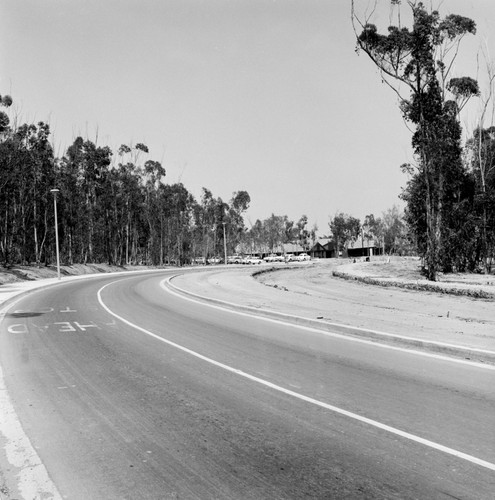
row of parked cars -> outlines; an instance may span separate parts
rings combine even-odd
[[[273,263],[278,262],[295,262],[310,261],[310,256],[306,253],[302,253],[298,255],[281,255],[271,254],[267,256],[262,259],[258,257],[252,256],[234,256],[228,257],[228,264],[260,264],[263,262]]]
[[[229,264],[260,264],[264,261],[258,257],[250,256],[246,256],[234,255],[236,256],[232,256],[228,257],[227,262]]]
[[[247,256],[237,255],[227,257],[227,264],[244,264],[253,265],[260,264],[264,262],[270,263],[283,262],[299,262],[308,261],[312,258],[306,253],[302,253],[298,255],[282,255],[270,254],[262,259],[255,256]],[[224,259],[212,257],[208,259],[208,264],[224,264]],[[206,260],[202,257],[194,258],[192,263],[206,265]]]
[[[280,255],[272,254],[268,256],[263,259],[265,262],[285,262],[300,261],[298,262],[310,260],[310,256],[306,253],[300,253],[302,254],[294,255],[291,254],[287,255]]]

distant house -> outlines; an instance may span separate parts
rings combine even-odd
[[[360,237],[355,240],[349,243],[347,250],[347,256],[351,258],[360,257],[370,257],[374,255],[379,255],[383,254],[383,248],[376,242],[372,239],[368,239]]]
[[[331,258],[336,256],[334,244],[333,240],[329,238],[322,238],[318,239],[308,252],[312,258]]]

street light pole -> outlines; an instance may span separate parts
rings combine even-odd
[[[226,222],[222,222],[223,226],[223,230],[224,248],[224,263],[227,264],[227,254],[226,235]]]
[[[54,206],[55,222],[55,226],[56,248],[57,270],[57,277],[59,281],[61,279],[60,272],[60,267],[59,248],[58,227],[57,204],[57,194],[59,193],[59,189],[56,189],[56,188],[51,190],[54,196]]]

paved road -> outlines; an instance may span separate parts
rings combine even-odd
[[[86,282],[69,283],[31,294],[15,305],[3,320],[0,335],[0,360],[9,392],[23,426],[60,493],[68,498],[196,498],[200,499],[321,498],[437,498],[490,499],[495,491],[495,371],[490,367],[426,357],[332,337],[316,331],[216,309],[171,295],[160,285],[167,272],[142,276],[103,278]]]

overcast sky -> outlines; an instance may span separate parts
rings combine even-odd
[[[167,172],[166,183],[182,182],[199,200],[202,186],[228,202],[234,191],[245,190],[252,196],[246,224],[269,217],[273,213],[296,220],[305,213],[311,225],[316,222],[321,234],[328,233],[328,219],[340,210],[362,219],[368,212],[377,215],[401,201],[397,198],[407,179],[398,167],[411,160],[410,135],[400,116],[394,95],[381,81],[376,70],[364,54],[356,55],[348,0],[0,0],[0,94],[12,94],[20,121],[49,121],[56,153],[60,157],[78,134],[115,150],[122,144],[146,143],[150,150],[149,158],[161,161]],[[495,0],[445,0],[439,4],[441,16],[453,12],[475,19],[479,33],[465,44],[455,73],[476,76],[475,56],[480,45],[487,42],[495,59]],[[376,21],[381,28],[387,26],[386,8]],[[466,117],[467,126],[474,118]]]

